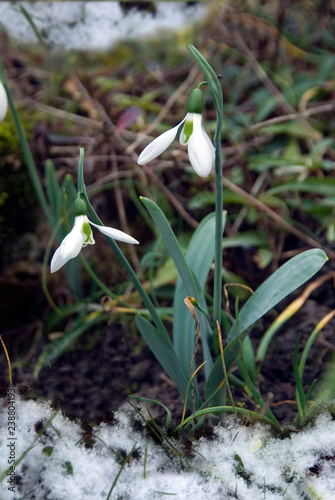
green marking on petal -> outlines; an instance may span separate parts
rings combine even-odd
[[[91,228],[88,222],[84,222],[82,228],[82,230],[84,237],[83,245],[85,246],[89,244],[94,244],[94,242]]]
[[[193,120],[190,120],[186,121],[183,132],[184,132],[185,137],[185,141],[183,142],[187,143],[193,131]]]

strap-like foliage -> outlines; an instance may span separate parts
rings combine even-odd
[[[253,324],[294,290],[303,284],[315,274],[324,264],[328,259],[324,251],[320,249],[312,249],[295,256],[283,265],[266,280],[249,299],[240,311],[238,321],[234,323],[228,337],[228,343],[224,350],[224,357],[227,370],[231,368],[239,353],[240,349],[240,343],[247,335]],[[209,398],[216,390],[220,382],[224,377],[220,358],[218,358],[215,363],[207,383],[206,390],[206,398]]]

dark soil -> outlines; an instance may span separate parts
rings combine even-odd
[[[28,327],[4,332],[3,336],[10,353],[25,353],[25,365],[14,367],[13,374],[14,382],[27,387],[31,396],[48,399],[53,402],[54,406],[63,410],[66,415],[72,418],[79,418],[88,423],[98,423],[111,417],[111,413],[127,401],[130,393],[159,401],[168,407],[173,417],[173,425],[178,425],[182,416],[183,402],[174,384],[167,376],[143,341],[134,334],[128,332],[132,329],[129,321],[125,326],[120,323],[116,323],[87,332],[53,366],[42,369],[37,380],[32,379],[32,371],[36,358],[48,339],[42,338],[37,342],[35,332],[39,325],[37,321]],[[260,391],[278,420],[284,425],[291,425],[296,415],[295,394],[295,386],[292,363],[294,350],[298,335],[301,334],[301,351],[308,337],[315,326],[331,309],[330,305],[334,300],[334,291],[331,281],[327,281],[318,295],[309,299],[298,313],[283,326],[272,343],[262,369],[260,380]],[[334,319],[322,331],[311,350],[305,370],[304,383],[306,391],[315,378],[320,377],[333,346]],[[252,337],[256,346],[266,327],[272,322],[277,313],[273,311],[253,329]],[[255,410],[255,405],[242,393],[233,389],[235,402],[244,402],[245,407]],[[158,405],[151,406],[151,413],[161,423],[165,422],[165,413]],[[6,362],[3,355],[0,361],[3,394],[6,386]],[[285,305],[289,303],[287,298]],[[283,309],[283,303],[279,309]]]

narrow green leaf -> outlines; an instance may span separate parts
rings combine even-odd
[[[197,411],[184,420],[183,424],[180,424],[175,430],[175,432],[187,427],[193,420],[202,416],[216,413],[221,414],[224,412],[235,413],[239,414],[248,418],[253,421],[260,421],[264,423],[270,424],[274,429],[279,430],[280,428],[278,424],[265,416],[261,415],[260,413],[254,412],[250,410],[238,407],[229,406],[225,406],[208,407]]]
[[[313,276],[324,264],[328,259],[324,251],[320,249],[311,249],[294,257],[284,264],[265,281],[248,300],[241,310],[239,316],[239,327],[241,341],[245,338],[253,324],[283,299]],[[237,325],[236,320],[228,336],[228,344],[224,350],[225,363],[228,371],[231,368],[239,352],[240,348]],[[223,373],[221,359],[217,358],[207,383],[206,390],[206,398],[210,397],[215,391],[223,378]]]
[[[329,359],[324,371],[318,384],[316,393],[314,399],[317,404],[324,404],[328,405],[333,403],[335,403],[335,352],[333,352],[330,359]]]
[[[188,247],[185,257],[186,261],[198,280],[201,290],[203,290],[207,279],[210,268],[214,258],[215,250],[213,243],[215,235],[215,213],[208,215],[201,223],[193,235]],[[184,303],[184,299],[188,294],[185,285],[179,276],[176,286],[174,300],[174,313],[173,336],[173,341],[177,356],[181,362],[185,370],[189,370],[191,365],[191,360],[194,353],[195,341],[195,324],[191,314],[189,314]],[[226,212],[224,215],[224,224],[225,222]],[[205,312],[208,312],[206,307]]]
[[[296,386],[296,398],[298,410],[298,418],[301,423],[306,415],[307,404],[306,397],[304,391],[302,382],[302,378],[299,371],[299,348],[301,335],[300,333],[296,342],[293,360],[293,369]]]
[[[79,160],[78,167],[77,184],[78,192],[81,192],[86,194],[86,188],[84,180],[84,170],[83,172],[84,164],[83,166],[84,158],[84,148],[80,147],[79,150]]]
[[[256,381],[256,371],[255,356],[253,346],[251,340],[249,336],[246,336],[242,344],[243,354],[243,359],[245,363],[246,367],[246,369],[250,377],[251,380],[255,385]]]
[[[121,474],[131,457],[136,447],[136,444],[138,443],[135,442],[130,452],[127,456],[123,462],[121,467],[113,482],[108,494],[106,500],[109,500],[110,499],[114,488]]]
[[[46,160],[45,165],[46,189],[49,203],[51,207],[52,214],[54,218],[54,226],[61,217],[62,191],[60,187],[53,164],[51,160]]]
[[[161,365],[170,377],[175,383],[179,390],[182,397],[185,397],[187,387],[189,379],[176,355],[173,345],[169,337],[164,337],[150,322],[140,315],[136,315],[136,324],[142,336]],[[193,405],[191,395],[189,395],[188,402],[189,407],[192,408]]]
[[[147,402],[161,406],[166,412],[167,414],[166,421],[165,425],[166,429],[169,429],[171,424],[172,415],[170,411],[164,404],[159,401],[152,399],[134,395],[130,395],[130,398],[133,398],[138,400]]]
[[[202,288],[197,279],[196,275],[192,271],[184,256],[184,255],[175,235],[172,230],[168,221],[161,209],[151,200],[147,198],[141,197],[140,199],[148,211],[159,231],[177,268],[179,274],[184,285],[184,289],[186,293],[182,300],[187,296],[193,296],[204,310],[207,310],[206,302]],[[213,362],[210,354],[209,343],[212,334],[212,330],[206,318],[201,314],[199,317],[204,353],[206,361],[205,372],[207,377],[211,370]],[[180,329],[179,336],[183,334]],[[176,328],[179,328],[177,323]]]
[[[181,248],[174,233],[173,232],[169,223],[163,212],[161,210],[152,200],[141,196],[140,199],[145,206],[162,236],[172,258],[183,281],[188,294],[194,297],[198,302],[196,285],[191,271],[186,261]]]
[[[283,265],[268,278],[255,292],[240,311],[239,322],[241,335],[266,313],[276,305],[284,298],[304,283],[318,272],[328,259],[324,251],[320,249],[312,249],[301,253],[291,259]],[[232,328],[228,336],[228,342],[237,337],[236,322]]]
[[[218,114],[223,115],[223,105],[222,90],[219,82],[218,77],[213,69],[202,55],[191,43],[188,47],[190,51],[196,60],[204,74],[205,77],[211,92],[212,97],[216,108],[218,110]]]

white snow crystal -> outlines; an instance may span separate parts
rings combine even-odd
[[[16,500],[24,496],[38,500],[63,500],[67,498],[79,498],[83,500],[98,500],[106,498],[119,473],[120,474],[114,486],[112,498],[140,499],[144,498],[159,499],[168,494],[182,500],[192,497],[204,500],[216,498],[241,500],[317,498],[328,500],[335,499],[335,421],[326,413],[317,418],[315,423],[284,439],[275,436],[268,426],[258,424],[247,427],[233,416],[227,418],[214,428],[214,440],[202,438],[193,444],[194,458],[178,456],[178,451],[182,454],[182,444],[169,437],[169,443],[158,445],[142,431],[134,430],[133,423],[134,413],[124,408],[115,413],[115,423],[109,425],[104,423],[95,428],[93,433],[94,441],[92,448],[86,448],[80,423],[69,421],[59,411],[40,438],[36,433],[55,413],[46,402],[25,400],[16,394],[15,403],[15,450],[17,462],[23,452],[35,443],[20,463],[16,464],[16,473],[20,484],[15,486],[16,492],[9,495],[7,477],[0,484],[0,498]],[[5,399],[0,402],[0,477],[8,467],[8,443],[13,438],[8,435],[8,411]],[[136,452],[122,469],[125,459],[134,447]]]

